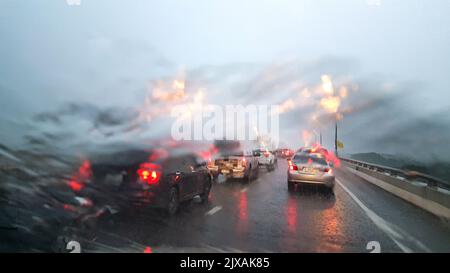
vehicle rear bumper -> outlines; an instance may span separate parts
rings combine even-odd
[[[219,172],[219,166],[207,166],[208,170],[211,172]]]
[[[246,171],[247,170],[243,167],[231,168],[224,168],[220,169],[217,165],[216,168],[212,167],[208,167],[209,170],[211,174],[215,176],[221,174],[227,177],[234,178],[241,178],[245,177]]]
[[[214,176],[216,176],[220,174],[219,167],[217,166],[207,166],[207,168],[210,174]]]
[[[265,166],[274,164],[274,162],[269,160],[259,160],[258,163],[259,166]]]
[[[315,184],[324,185],[329,187],[333,187],[335,183],[335,177],[330,175],[322,176],[305,174],[293,173],[289,172],[288,175],[288,182],[292,183],[311,184]]]
[[[168,203],[168,196],[162,191],[157,191],[149,189],[145,190],[135,189],[130,189],[125,191],[121,194],[123,197],[122,204],[127,206],[138,207],[150,207],[165,208]]]
[[[221,170],[221,174],[225,175],[226,177],[235,178],[244,178],[245,176],[245,168],[235,168],[231,169],[227,169]]]

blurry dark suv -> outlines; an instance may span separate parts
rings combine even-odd
[[[175,214],[182,202],[193,198],[198,195],[202,203],[208,200],[209,193],[211,189],[211,177],[204,161],[194,153],[186,151],[176,150],[153,150],[149,151],[141,150],[125,150],[97,157],[92,159],[92,170],[94,183],[101,185],[105,185],[105,190],[108,189],[109,200],[113,199],[117,206],[130,205],[137,205],[141,206],[146,205],[165,209],[170,214]],[[119,181],[115,184],[110,182],[115,179]]]

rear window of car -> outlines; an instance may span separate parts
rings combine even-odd
[[[214,146],[220,151],[236,150],[240,148],[241,146],[239,141],[223,140],[217,140],[214,142]]]
[[[220,155],[225,156],[244,156],[245,154],[243,150],[239,149],[234,149],[232,150],[224,150],[219,152]]]
[[[316,157],[304,155],[302,155],[296,154],[292,160],[292,161],[297,164],[314,164],[327,165],[327,163],[325,159],[321,157]]]
[[[168,173],[173,173],[177,171],[184,172],[182,171],[187,171],[187,166],[185,166],[185,161],[183,157],[179,156],[175,157],[172,157],[168,159],[164,162],[164,171]]]

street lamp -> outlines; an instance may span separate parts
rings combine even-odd
[[[319,141],[321,147],[322,145],[322,135],[320,122],[318,122],[317,118],[318,117],[314,115],[312,118],[312,120],[314,124],[314,126],[319,128]],[[317,132],[318,131],[314,130],[313,131],[317,138]]]
[[[335,156],[338,157],[338,133],[337,118],[335,120]]]
[[[338,156],[338,149],[340,146],[342,150],[343,147],[343,145],[338,139],[338,121],[342,119],[343,115],[338,112],[336,112],[335,121],[335,154],[337,158]]]

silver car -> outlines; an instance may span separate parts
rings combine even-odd
[[[275,157],[274,153],[266,149],[262,148],[253,151],[253,155],[257,157],[258,161],[258,165],[265,168],[270,172],[274,170],[276,166],[277,162],[277,158]]]
[[[288,172],[288,189],[293,190],[296,184],[300,183],[305,184],[317,184],[326,186],[330,192],[333,192],[335,182],[335,178],[333,170],[327,162],[325,158],[322,154],[313,154],[297,153],[288,161],[289,165]]]

